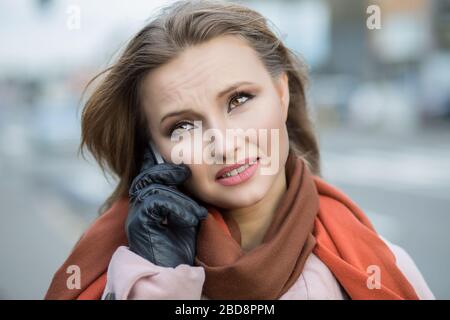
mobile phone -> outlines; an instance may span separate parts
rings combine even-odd
[[[157,164],[161,164],[165,162],[165,161],[162,156],[157,149],[152,141],[149,141],[150,149],[151,150],[153,154],[153,158],[154,158]]]

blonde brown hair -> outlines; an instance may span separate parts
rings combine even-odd
[[[310,170],[316,175],[320,175],[320,161],[318,145],[307,110],[305,94],[305,87],[307,80],[306,68],[297,55],[287,48],[269,27],[267,19],[257,12],[240,4],[215,0],[183,1],[175,2],[161,10],[156,17],[134,36],[127,45],[124,51],[114,64],[99,74],[87,84],[88,88],[99,76],[105,76],[90,96],[83,109],[81,123],[82,133],[79,151],[83,152],[83,148],[87,148],[99,164],[104,173],[106,168],[118,178],[118,185],[99,210],[100,213],[110,207],[113,202],[127,195],[132,180],[137,174],[142,162],[143,152],[149,138],[149,134],[140,105],[139,90],[142,80],[148,73],[178,56],[187,47],[202,43],[222,35],[234,35],[242,38],[255,50],[269,73],[274,79],[285,71],[288,76],[290,96],[287,125],[290,147],[296,154],[304,158]]]

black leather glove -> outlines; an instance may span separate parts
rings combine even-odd
[[[176,186],[182,184],[191,174],[190,168],[183,164],[179,165],[168,163],[157,164],[149,147],[144,156],[144,161],[140,172],[133,181],[129,190],[130,202],[129,211],[126,223],[126,231],[130,250],[157,265],[167,267],[175,267],[181,264],[193,265],[196,252],[196,243],[199,221],[206,218],[207,210],[192,199],[178,190]]]

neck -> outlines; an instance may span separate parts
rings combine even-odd
[[[264,236],[272,221],[274,215],[281,199],[287,188],[285,172],[284,167],[278,174],[276,179],[266,194],[264,198],[251,206],[247,207],[229,210],[226,210],[225,213],[231,216],[238,224],[241,234],[241,246],[244,251],[249,251],[262,243]]]

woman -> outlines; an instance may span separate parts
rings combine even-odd
[[[433,295],[413,261],[405,251],[378,235],[364,213],[344,194],[320,178],[319,149],[307,111],[305,96],[306,75],[303,65],[269,28],[265,19],[260,14],[241,5],[214,1],[179,1],[168,7],[133,38],[117,62],[105,72],[105,76],[88,101],[82,115],[82,146],[89,149],[102,167],[107,166],[119,177],[118,187],[104,205],[105,211],[83,235],[68,258],[55,275],[45,298],[51,299],[419,299],[434,299]],[[72,265],[80,267],[80,286],[68,290],[66,269]],[[167,162],[162,164],[156,162],[148,146],[150,140]],[[214,130],[214,134],[207,137],[209,144],[205,145],[203,129]],[[227,129],[239,132],[232,138],[226,135]],[[245,135],[246,130],[254,130],[258,135]],[[204,154],[200,163],[191,159]],[[261,132],[271,132],[268,136],[259,136]]]

